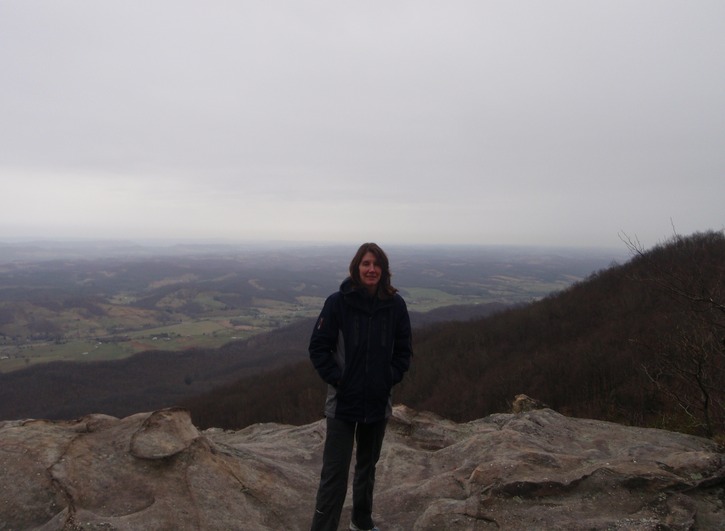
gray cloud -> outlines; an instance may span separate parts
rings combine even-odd
[[[725,38],[721,29],[725,3],[705,1],[690,5],[672,1],[386,2],[204,2],[159,0],[152,2],[40,0],[0,3],[0,62],[5,80],[0,85],[0,180],[4,197],[14,198],[0,214],[0,238],[25,236],[142,237],[333,240],[374,239],[399,242],[523,243],[617,245],[622,229],[650,244],[669,236],[671,219],[680,232],[723,228],[725,109]]]

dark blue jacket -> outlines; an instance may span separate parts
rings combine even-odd
[[[329,384],[325,410],[326,416],[343,420],[368,423],[379,421],[390,416],[392,409],[391,391],[393,386],[401,381],[411,362],[412,352],[411,326],[406,304],[400,295],[381,297],[368,295],[364,288],[355,289],[349,277],[342,284],[339,291],[328,297],[313,330],[309,347],[310,359],[323,380]]]

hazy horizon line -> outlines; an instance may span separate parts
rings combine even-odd
[[[153,247],[206,246],[237,247],[241,246],[260,247],[280,246],[285,247],[297,247],[310,245],[327,247],[358,246],[364,242],[360,240],[339,240],[325,239],[321,240],[281,239],[242,239],[220,238],[126,238],[110,237],[106,238],[90,237],[0,237],[0,245],[8,246],[23,245],[92,245]],[[615,250],[620,248],[612,246],[591,244],[587,245],[575,244],[570,245],[545,243],[538,244],[489,242],[452,242],[435,241],[423,243],[394,240],[384,242],[379,239],[369,239],[375,241],[382,246],[393,247],[425,248],[436,247],[459,248],[527,248],[550,249],[590,249]]]

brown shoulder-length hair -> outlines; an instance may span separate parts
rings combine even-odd
[[[363,286],[360,276],[359,267],[365,255],[370,252],[376,257],[377,261],[381,268],[381,278],[378,287],[378,295],[385,297],[389,297],[395,294],[398,290],[391,285],[391,275],[388,257],[380,246],[375,243],[368,242],[361,245],[352,260],[349,267],[349,273],[353,283],[357,286]]]

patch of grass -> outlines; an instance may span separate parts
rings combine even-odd
[[[113,343],[105,343],[84,339],[66,341],[58,343],[54,342],[37,342],[24,345],[19,348],[10,348],[6,347],[1,351],[9,357],[0,360],[0,372],[8,372],[41,363],[56,361],[75,361],[108,360],[124,358],[137,352],[129,342]]]
[[[461,296],[453,295],[444,291],[432,288],[407,288],[405,291],[405,299],[409,309],[422,312],[428,311],[439,307],[444,306],[463,303],[465,298]]]

